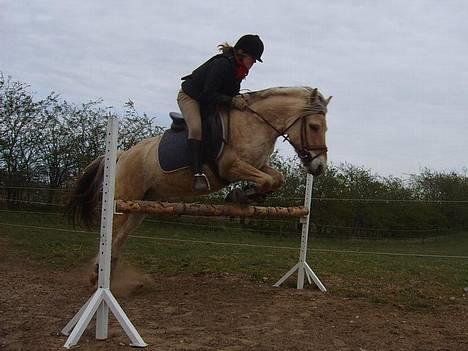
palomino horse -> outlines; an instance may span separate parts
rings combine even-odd
[[[288,88],[274,88],[243,94],[237,97],[246,99],[249,106],[245,111],[233,110],[221,114],[226,123],[229,117],[230,138],[218,160],[219,175],[221,179],[207,167],[205,171],[209,179],[212,192],[219,190],[228,182],[247,181],[255,183],[259,193],[273,192],[281,186],[284,180],[282,174],[269,165],[269,159],[277,139],[282,136],[294,147],[307,171],[315,176],[320,174],[325,170],[327,159],[326,133],[327,129],[326,120],[327,106],[331,97],[326,99],[315,89],[307,87],[292,87]],[[167,174],[161,169],[157,157],[157,151],[161,137],[157,136],[142,141],[126,151],[119,153],[116,170],[115,198],[125,200],[171,200],[194,195],[191,190],[192,174],[188,168]],[[82,221],[88,224],[92,222],[102,186],[104,158],[100,157],[87,166],[82,176],[78,179],[69,205],[75,220]],[[122,247],[128,236],[145,218],[146,214],[132,213],[119,215],[114,218],[112,257],[114,265],[121,253]]]

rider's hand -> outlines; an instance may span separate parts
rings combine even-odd
[[[231,104],[232,107],[241,111],[244,111],[249,106],[247,100],[241,95],[237,95],[232,99]]]

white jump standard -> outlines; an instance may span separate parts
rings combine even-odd
[[[146,347],[147,345],[143,340],[114,297],[110,290],[111,253],[112,239],[112,229],[114,209],[115,176],[118,126],[118,120],[114,117],[109,116],[107,130],[105,162],[102,205],[101,224],[99,254],[98,289],[96,291],[62,331],[62,334],[69,336],[64,346],[68,349],[76,345],[92,318],[96,313],[96,339],[105,340],[108,336],[108,311],[109,308],[122,327],[131,341],[131,346],[138,347]]]
[[[61,332],[68,337],[64,347],[68,349],[75,346],[96,313],[96,339],[105,340],[108,336],[108,313],[110,309],[131,341],[131,346],[138,347],[146,347],[147,345],[141,337],[116,300],[110,290],[111,257],[113,217],[115,210],[128,213],[133,212],[166,215],[177,215],[186,214],[204,216],[233,216],[256,217],[293,217],[300,218],[302,225],[302,232],[300,253],[298,263],[283,276],[274,286],[278,287],[289,277],[297,271],[297,289],[303,289],[305,275],[311,285],[313,281],[323,293],[327,290],[307,263],[306,260],[313,178],[309,173],[307,177],[304,207],[271,207],[251,206],[241,207],[229,205],[211,205],[176,203],[141,201],[114,200],[116,169],[118,129],[118,120],[110,115],[107,128],[105,163],[103,187],[99,256],[98,288]]]
[[[313,176],[309,174],[307,176],[305,197],[304,206],[308,214],[301,218],[302,228],[300,254],[298,263],[273,285],[278,288],[282,283],[296,271],[298,271],[297,284],[297,289],[302,289],[304,286],[304,274],[308,279],[310,285],[313,281],[322,292],[326,292],[327,291],[325,287],[307,263],[306,260],[309,228],[310,222],[310,211],[312,195]]]

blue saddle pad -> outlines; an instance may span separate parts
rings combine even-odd
[[[158,156],[161,169],[165,172],[173,172],[190,166],[187,142],[188,133],[187,128],[179,125],[178,127],[172,127],[164,132],[158,148]],[[221,117],[218,115],[206,119],[203,124],[203,141],[202,150],[204,163],[212,167],[216,167],[216,162],[222,152],[224,145],[224,125]]]

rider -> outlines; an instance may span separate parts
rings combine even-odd
[[[233,47],[226,43],[217,46],[221,53],[211,58],[196,69],[189,75],[182,78],[183,82],[177,97],[177,102],[188,127],[188,146],[190,161],[190,166],[194,175],[193,192],[205,192],[210,190],[209,180],[203,172],[201,148],[202,142],[202,119],[210,116],[220,107],[232,107],[244,111],[248,103],[243,99],[233,97],[239,94],[241,81],[248,75],[250,69],[256,61],[263,62],[261,56],[264,50],[263,42],[258,35],[247,34],[241,37]]]

